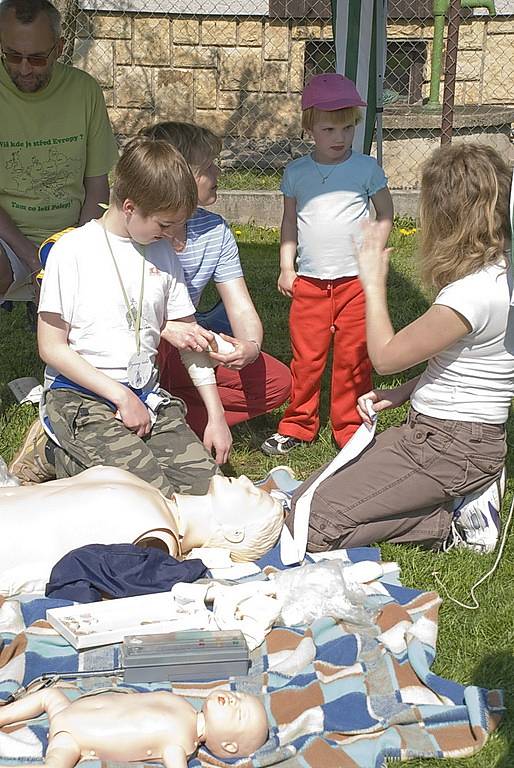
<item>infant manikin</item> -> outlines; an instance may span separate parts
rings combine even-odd
[[[188,759],[203,742],[216,757],[227,758],[249,756],[265,743],[269,731],[265,709],[260,699],[248,694],[222,690],[213,691],[206,699],[201,712],[197,712],[184,698],[166,691],[145,693],[120,691],[87,695],[72,702],[58,689],[46,689],[27,695],[19,700],[0,708],[0,727],[36,717],[46,711],[49,722],[49,737],[44,765],[54,768],[72,768],[82,759],[91,759],[119,761],[162,761],[167,768],[186,768]]]
[[[177,494],[169,500],[143,480],[123,470],[109,467],[93,467],[76,476],[33,486],[0,487],[0,517],[2,521],[2,535],[0,539],[0,595],[8,596],[21,592],[43,591],[53,566],[71,550],[92,543],[106,544],[121,543],[160,546],[176,558],[196,547],[222,547],[229,551],[234,560],[249,561],[257,559],[274,545],[280,534],[284,516],[281,504],[244,477],[236,479],[214,476],[206,496],[189,496]]]

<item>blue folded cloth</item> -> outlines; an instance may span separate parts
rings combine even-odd
[[[47,597],[71,600],[83,603],[98,601],[105,597],[120,598],[151,593],[169,591],[176,583],[183,582],[191,583],[205,575],[208,569],[200,559],[180,561],[155,547],[142,547],[132,544],[123,543],[119,544],[91,544],[72,550],[57,562],[53,568],[45,592]]]

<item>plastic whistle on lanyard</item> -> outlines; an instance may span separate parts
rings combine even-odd
[[[373,403],[370,399],[366,399],[365,404],[366,410],[371,420],[371,427],[363,422],[352,437],[316,479],[296,501],[294,512],[293,535],[286,526],[283,527],[280,541],[280,556],[284,565],[294,565],[302,562],[306,554],[311,503],[316,490],[323,481],[360,455],[363,451],[373,440],[378,416],[373,407]]]

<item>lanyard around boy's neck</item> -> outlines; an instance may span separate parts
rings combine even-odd
[[[145,249],[143,245],[143,254],[136,248],[137,252],[142,256],[142,264],[141,283],[139,301],[136,315],[134,318],[134,312],[129,300],[122,278],[115,256],[110,243],[107,230],[103,218],[101,222],[108,248],[112,258],[123,295],[128,314],[133,324],[135,332],[136,348],[136,353],[139,354],[140,350],[140,335],[144,289],[145,271]]]

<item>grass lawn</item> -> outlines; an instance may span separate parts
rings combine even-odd
[[[478,590],[480,610],[467,611],[445,599],[440,610],[439,637],[434,672],[465,684],[504,688],[508,714],[500,731],[491,738],[485,748],[474,757],[452,761],[451,765],[473,768],[513,768],[514,760],[514,547],[510,536],[498,569],[491,579]],[[247,282],[265,327],[265,350],[289,363],[290,354],[287,325],[288,301],[277,292],[278,231],[254,227],[233,227],[240,246]],[[35,415],[34,406],[16,406],[6,386],[8,380],[25,375],[36,375],[41,381],[42,367],[37,357],[34,337],[27,331],[23,305],[11,313],[0,312],[0,455],[9,460]],[[493,565],[494,557],[459,551],[437,556],[414,547],[381,545],[383,560],[396,560],[401,564],[403,584],[426,590],[437,590],[433,572],[437,571],[451,593],[467,603],[469,588]],[[418,316],[428,305],[428,300],[418,284],[414,254],[414,236],[400,234],[400,229],[410,225],[399,221],[391,238],[394,249],[389,285],[390,304],[395,327],[400,327]],[[243,473],[256,480],[277,462],[260,454],[259,445],[275,429],[280,412],[238,426],[234,431],[234,448],[228,473],[237,475]],[[336,454],[327,420],[328,379],[324,380],[322,404],[322,428],[318,439],[312,447],[296,450],[287,460],[301,479]],[[381,415],[379,429],[401,422],[404,410]],[[403,375],[386,378],[376,377],[375,385],[390,386],[405,380]],[[435,761],[418,760],[407,763],[416,768],[434,766]],[[504,518],[514,490],[513,481],[509,481],[504,510]],[[206,307],[214,301],[214,294],[208,290],[203,302]],[[509,427],[509,446],[513,441],[512,418]],[[508,475],[512,477],[512,455],[509,455]],[[409,370],[409,377],[417,372]]]

